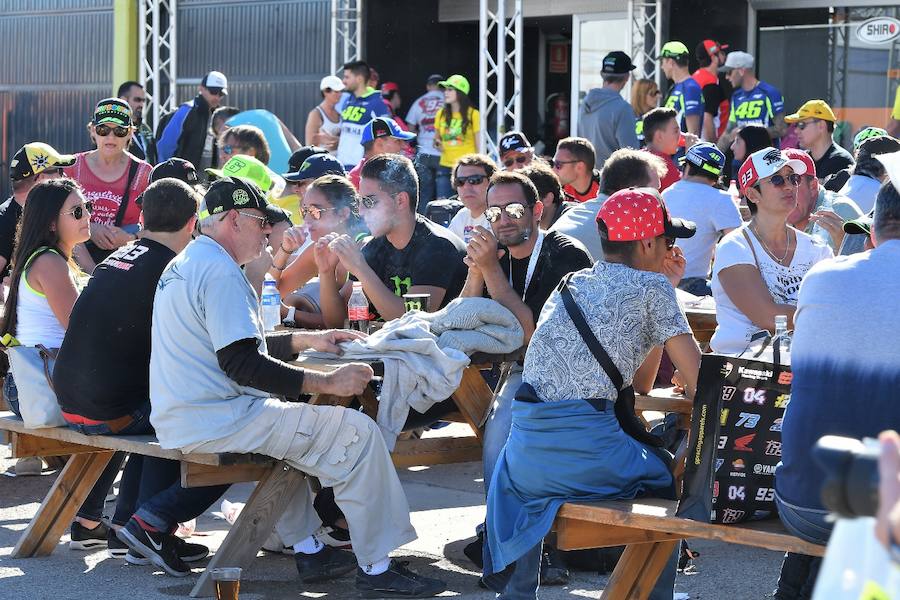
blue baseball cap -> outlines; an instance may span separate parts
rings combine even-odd
[[[417,136],[413,133],[405,131],[392,119],[388,117],[378,117],[373,119],[367,124],[363,130],[360,144],[365,144],[383,137],[392,137],[403,140],[412,140]]]
[[[685,161],[716,176],[720,175],[725,165],[726,159],[724,153],[714,144],[707,142],[699,142],[689,148],[686,155],[681,161],[683,166]]]
[[[296,172],[284,174],[283,177],[286,181],[297,182],[317,178],[327,174],[333,174],[343,176],[347,175],[342,165],[335,157],[330,154],[324,154],[314,154],[306,158]]]

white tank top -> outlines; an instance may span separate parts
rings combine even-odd
[[[341,130],[341,123],[339,119],[337,122],[331,121],[323,109],[318,104],[315,108],[321,115],[323,123],[320,129],[321,132],[331,136],[339,137]]]
[[[60,348],[65,334],[64,329],[51,308],[45,294],[36,291],[27,283],[27,275],[30,264],[37,255],[38,250],[28,260],[19,282],[18,290],[17,311],[16,339],[24,346],[34,346],[41,344],[48,348]]]

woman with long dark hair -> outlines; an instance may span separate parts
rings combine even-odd
[[[760,125],[748,125],[741,128],[735,136],[730,147],[733,153],[735,162],[738,166],[744,162],[748,156],[759,150],[772,146],[772,141],[767,129]],[[733,170],[737,173],[737,167]]]
[[[440,163],[436,179],[436,191],[438,199],[450,197],[453,193],[450,181],[452,169],[462,155],[479,153],[478,135],[480,128],[480,112],[473,108],[469,96],[470,86],[466,77],[456,74],[438,84],[444,90],[445,104],[435,115],[435,147],[441,151]]]
[[[78,293],[75,276],[79,271],[72,258],[73,249],[90,238],[90,203],[86,202],[78,184],[71,179],[57,178],[37,184],[29,193],[18,229],[11,263],[10,288],[0,327],[0,335],[10,334],[24,347],[42,345],[49,349],[57,349],[61,346]],[[124,453],[116,453],[83,504],[72,524],[70,548],[81,550],[107,546],[108,528],[100,522],[105,498],[125,458]],[[21,415],[14,371],[9,371],[3,388],[4,396],[14,413]]]

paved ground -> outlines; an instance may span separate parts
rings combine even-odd
[[[67,535],[50,558],[11,560],[9,554],[54,479],[55,472],[38,477],[14,478],[0,476],[0,598],[69,600],[95,596],[106,600],[163,600],[187,596],[197,577],[176,579],[147,567],[128,566],[122,561],[107,558],[105,551],[88,553],[67,550]],[[404,470],[401,475],[413,512],[412,519],[420,538],[395,553],[420,571],[447,579],[450,586],[444,597],[479,599],[493,597],[477,586],[477,576],[461,549],[472,536],[476,524],[484,517],[479,463],[466,464]],[[747,600],[771,597],[781,560],[780,553],[714,542],[695,541],[690,545],[703,555],[697,560],[697,574],[677,576],[676,592],[688,594],[690,598]],[[355,598],[352,576],[333,584],[299,587],[291,557],[260,555],[242,583],[241,600],[288,598]],[[568,599],[599,598],[607,577],[595,573],[575,572],[568,586],[542,588],[539,594],[542,599]],[[217,548],[229,525],[208,512],[198,521],[198,533],[192,540]],[[252,489],[249,484],[233,486],[226,497],[233,501],[244,501]],[[0,473],[13,465],[6,446],[0,446]]]

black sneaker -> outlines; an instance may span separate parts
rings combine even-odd
[[[134,552],[147,558],[155,565],[159,567],[172,576],[183,577],[191,573],[190,567],[178,556],[179,540],[175,535],[158,532],[151,532],[144,529],[132,518],[125,526],[116,532],[119,539],[127,545]]]
[[[129,547],[120,540],[119,540],[114,529],[110,527],[108,530],[107,539],[107,553],[112,558],[124,558],[129,551]]]
[[[368,575],[361,569],[357,568],[356,579],[356,588],[362,598],[425,598],[435,596],[446,590],[446,583],[438,579],[432,578],[417,574],[407,568],[408,562],[391,559],[389,569],[380,575]]]
[[[545,544],[542,555],[540,574],[540,585],[566,585],[569,581],[569,572],[558,549],[552,546]]]
[[[201,561],[209,555],[209,550],[205,545],[189,543],[182,539],[176,536],[178,546],[176,552],[178,556],[183,562],[188,563]],[[147,558],[135,551],[130,549],[126,545],[127,552],[124,557],[125,561],[130,564],[143,566],[151,564],[151,560]]]
[[[468,544],[463,548],[463,552],[466,557],[481,570],[483,569],[483,557],[484,535],[483,529],[478,529],[475,540],[474,540]]]
[[[351,572],[357,567],[356,559],[352,553],[336,549],[330,546],[325,545],[322,550],[314,554],[307,554],[300,552],[294,554],[295,561],[302,583],[315,583],[335,579]]]
[[[70,535],[69,550],[91,550],[106,547],[109,533],[109,528],[105,523],[101,523],[93,529],[86,528],[76,521],[73,521],[70,529]]]

